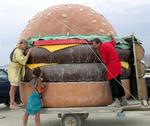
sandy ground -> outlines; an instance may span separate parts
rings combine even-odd
[[[150,111],[131,111],[129,112],[125,112],[125,117],[118,117],[116,113],[94,113],[90,114],[89,118],[84,122],[82,122],[82,126],[149,126],[150,124]],[[22,126],[22,118],[24,113],[23,110],[9,110],[9,108],[2,104],[0,106],[0,117],[4,116],[4,118],[0,119],[0,126]],[[57,116],[57,114],[41,114],[41,122],[42,126],[60,126],[61,124],[61,118],[60,120]],[[34,126],[34,117],[30,117],[29,120],[28,126]]]

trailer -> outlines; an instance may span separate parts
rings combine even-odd
[[[139,49],[138,48],[140,47],[135,47],[138,45],[135,45],[135,39],[134,35],[132,35],[123,39],[127,40],[130,43],[132,47],[134,60],[133,63],[134,71],[135,71],[134,75],[135,80],[134,81],[136,86],[136,90],[137,90],[136,95],[138,98],[138,100],[137,101],[133,93],[132,97],[134,97],[132,100],[129,100],[129,105],[120,107],[120,108],[106,106],[88,107],[82,107],[56,108],[43,108],[41,112],[43,114],[58,114],[58,117],[61,118],[61,125],[64,126],[81,126],[81,123],[86,120],[91,113],[116,113],[116,116],[120,117],[121,116],[125,117],[125,112],[130,111],[148,111],[150,110],[150,106],[148,101],[147,100],[147,90],[146,86],[145,81],[142,77],[143,75],[141,76],[139,75],[141,66],[139,66],[138,62],[142,62],[139,60],[141,60],[144,54],[144,52],[140,53],[140,54],[138,53]]]
[[[58,117],[61,118],[61,125],[64,126],[81,126],[81,123],[86,120],[91,113],[115,113],[119,115],[123,114],[122,112],[122,108],[116,108],[104,106],[102,107],[79,107],[63,108],[44,108],[41,110],[41,114],[58,114]]]
[[[61,119],[61,125],[64,126],[81,126],[81,123],[85,121],[89,116],[92,113],[115,113],[117,117],[125,117],[125,112],[130,111],[150,111],[150,107],[148,103],[147,105],[141,104],[144,102],[129,100],[129,105],[120,107],[119,108],[115,107],[104,106],[90,107],[76,107],[60,108],[42,108],[41,113],[42,114],[57,114],[59,119],[60,117]]]

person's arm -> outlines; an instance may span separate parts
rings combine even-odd
[[[29,48],[26,55],[27,59],[28,59],[32,51],[32,48]]]
[[[45,90],[46,84],[45,86],[42,82],[40,77],[37,81],[37,89],[40,94],[43,94],[41,93]]]
[[[16,51],[14,53],[14,58],[17,63],[24,65],[26,64],[28,58],[26,57],[20,49],[16,49]]]
[[[105,65],[107,64],[107,53],[105,49],[105,46],[102,45],[100,51],[99,49],[100,55],[102,60]]]
[[[110,35],[110,38],[113,40],[111,42],[114,47],[116,46],[116,41],[114,37],[114,35]]]
[[[15,60],[19,63],[23,65],[25,65],[27,61],[32,50],[33,49],[29,49],[29,52],[28,50],[26,57],[20,49],[16,49],[15,54]]]
[[[41,93],[43,93],[45,91],[46,87],[46,85],[42,83],[41,88]]]
[[[43,93],[42,92],[42,83],[40,78],[37,79],[37,84],[36,89],[37,89],[39,94]]]

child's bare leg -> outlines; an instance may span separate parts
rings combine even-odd
[[[28,115],[29,116],[26,112],[23,117],[23,126],[27,126],[28,119]]]
[[[35,114],[35,126],[41,126],[40,121],[40,112],[39,112]]]

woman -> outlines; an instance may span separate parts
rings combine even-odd
[[[15,95],[17,87],[21,84],[20,83],[21,79],[23,79],[25,74],[25,65],[27,61],[32,50],[31,47],[28,51],[26,55],[24,55],[24,52],[27,48],[27,41],[25,40],[21,40],[18,45],[14,50],[12,54],[12,60],[8,67],[8,78],[10,82],[10,86],[11,85],[9,93],[10,97],[10,109],[14,109],[18,108],[16,103],[15,100]]]

